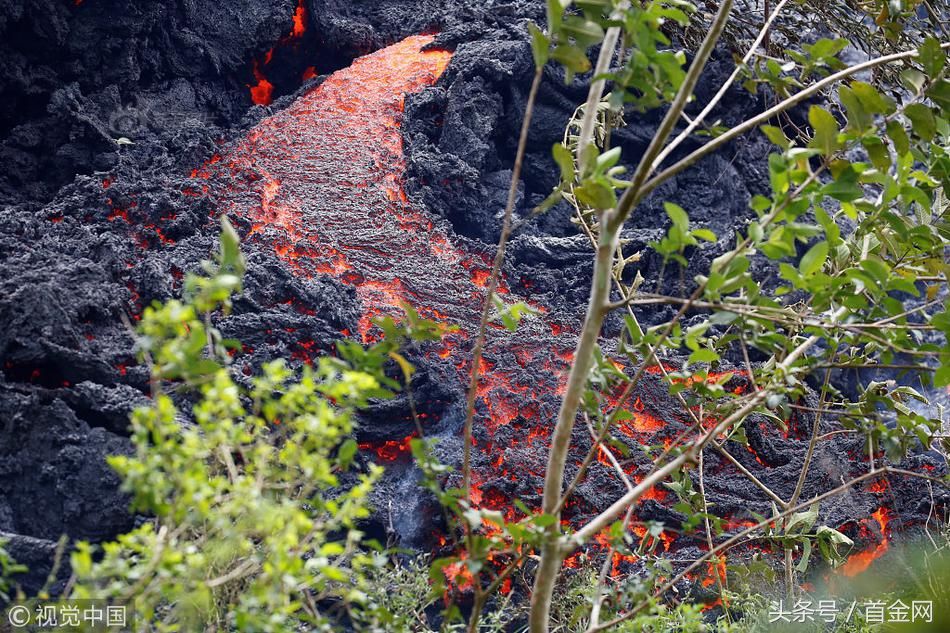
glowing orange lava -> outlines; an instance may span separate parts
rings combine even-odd
[[[415,434],[411,434],[402,440],[391,440],[376,444],[368,442],[358,444],[360,449],[375,453],[378,459],[383,462],[392,462],[409,453],[410,449],[410,442],[415,436]]]
[[[466,385],[470,367],[470,354],[490,275],[490,262],[478,247],[457,236],[445,220],[431,216],[408,197],[403,187],[406,168],[401,127],[406,97],[436,83],[453,57],[448,51],[427,48],[435,36],[420,34],[356,60],[350,67],[334,73],[283,110],[263,119],[246,135],[191,174],[206,181],[220,213],[240,217],[250,225],[249,239],[270,249],[302,277],[329,276],[352,288],[363,307],[352,336],[372,343],[381,333],[372,320],[383,315],[400,316],[405,302],[415,307],[422,315],[460,328],[424,352],[444,374],[436,378]],[[509,521],[516,517],[512,500],[500,494],[498,482],[516,482],[527,473],[506,467],[507,456],[520,450],[546,454],[551,427],[572,359],[574,336],[569,323],[552,323],[542,310],[540,316],[522,321],[517,334],[494,328],[485,349],[478,389],[478,437],[472,437],[483,460],[473,474],[472,504],[501,510]],[[659,443],[666,423],[638,398],[627,404],[632,413],[617,428],[634,442]],[[382,462],[396,462],[408,453],[410,437],[361,445]],[[525,300],[510,279],[499,279],[499,293],[508,301]],[[306,362],[320,351],[307,339],[294,348],[294,357]],[[614,453],[626,475],[636,482],[643,478],[634,462]],[[447,570],[458,588],[472,582],[463,564]],[[643,499],[664,503],[670,494],[663,487],[653,487]],[[617,554],[612,566],[618,574],[635,558]],[[676,534],[664,533],[655,539],[669,550]],[[597,458],[612,473],[615,465],[605,452]],[[487,524],[483,529],[489,534],[498,528]],[[707,381],[723,375],[710,374]]]
[[[256,59],[252,63],[252,73],[256,83],[248,85],[252,101],[255,105],[269,105],[273,99],[274,85],[266,78],[261,66],[266,66],[271,62],[276,47],[270,49],[264,54],[262,62]],[[277,46],[283,46],[294,44],[303,37],[306,30],[307,11],[303,0],[299,0],[292,17],[292,30],[278,41]],[[303,74],[301,81],[308,79],[308,71],[312,71],[314,67],[310,67]]]
[[[303,36],[306,28],[306,9],[304,5],[304,0],[299,0],[293,16],[293,27],[291,32],[286,39],[295,40]]]
[[[259,63],[256,59],[253,63],[253,69],[252,71],[257,83],[250,87],[250,92],[253,103],[260,105],[268,105],[271,103],[273,94],[273,85],[264,75],[261,71]]]
[[[872,549],[852,554],[838,572],[847,577],[853,577],[867,570],[873,562],[882,556],[889,548],[889,542],[887,528],[890,517],[887,508],[882,507],[872,513],[872,517],[877,524],[880,535],[880,542]]]
[[[468,374],[469,365],[456,350],[467,352],[478,320],[490,271],[490,261],[456,237],[449,226],[434,220],[409,200],[402,187],[405,168],[401,127],[405,97],[434,83],[447,67],[452,53],[442,50],[421,50],[434,41],[434,35],[414,36],[356,61],[304,95],[286,109],[260,122],[246,137],[191,175],[204,178],[215,172],[241,181],[243,186],[218,193],[220,212],[242,215],[250,220],[252,237],[271,243],[277,255],[303,276],[329,275],[354,288],[364,308],[358,324],[358,335],[365,343],[374,341],[379,333],[372,320],[384,314],[400,315],[404,303],[412,304],[423,316],[461,327],[459,332],[447,338],[434,353],[442,359],[460,358],[453,363],[459,379]],[[537,398],[537,376],[525,371],[517,376],[495,369],[497,357],[518,352],[515,347],[500,343],[485,355],[478,395],[487,414],[482,420],[490,430],[509,425],[520,417],[538,417]],[[547,354],[518,356],[522,363],[552,376],[550,396],[560,391],[571,354],[566,349]],[[500,279],[499,293],[511,293],[507,280]]]

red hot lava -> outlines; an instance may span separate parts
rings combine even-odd
[[[255,59],[252,66],[252,73],[256,83],[248,86],[252,102],[258,105],[268,105],[272,102],[274,89],[273,83],[269,81],[264,73],[263,68],[271,62],[276,47],[268,50],[263,57],[263,61]],[[284,46],[298,42],[303,36],[306,30],[307,11],[303,0],[299,0],[292,17],[292,27],[290,32],[279,40],[277,46]],[[301,80],[309,78],[305,73]]]
[[[872,513],[873,529],[879,533],[879,541],[877,545],[870,549],[852,554],[838,572],[847,577],[853,577],[867,570],[873,562],[882,556],[889,549],[888,524],[890,517],[887,508],[882,507]]]
[[[461,327],[429,355],[448,369],[445,378],[463,386],[470,367],[467,358],[480,315],[490,268],[487,256],[408,200],[402,186],[405,169],[401,124],[406,96],[435,83],[450,62],[451,52],[425,48],[435,37],[421,34],[359,59],[302,96],[286,109],[262,120],[249,134],[192,174],[210,182],[221,213],[242,216],[252,224],[251,238],[269,246],[301,276],[329,275],[354,288],[364,310],[356,335],[370,343],[378,334],[371,319],[383,313],[400,314],[403,302],[413,305],[423,316]],[[527,500],[538,499],[548,439],[573,347],[571,329],[543,315],[522,325],[516,335],[493,329],[483,363],[479,399],[479,427],[475,441],[482,459],[474,474],[473,502],[515,515],[504,489]],[[669,421],[652,414],[639,398],[631,403],[632,415],[619,429],[633,442],[668,442]],[[638,467],[605,452],[594,466],[609,474],[618,467],[636,482],[643,476]],[[409,437],[371,446],[381,461],[393,462],[407,451]],[[518,301],[508,281],[502,280],[498,292],[507,299]],[[654,502],[664,501],[668,493],[658,488],[647,497]],[[674,538],[663,533],[662,547],[669,550]],[[874,513],[884,531],[886,512]],[[621,556],[614,561],[617,572],[627,560]],[[884,551],[867,553],[870,562]]]
[[[250,92],[253,103],[260,105],[268,105],[272,102],[273,89],[273,85],[260,70],[260,65],[258,61],[254,59],[252,72],[257,83],[250,87]]]
[[[264,120],[219,159],[194,172],[199,178],[223,170],[243,185],[222,192],[218,210],[248,217],[255,238],[271,243],[277,254],[303,276],[330,275],[354,287],[365,308],[357,333],[365,343],[378,336],[371,320],[383,313],[398,314],[405,302],[415,306],[423,316],[461,326],[461,331],[434,353],[450,361],[460,343],[468,341],[478,319],[490,269],[486,257],[460,245],[448,227],[433,220],[409,201],[401,185],[405,168],[400,127],[405,96],[434,83],[446,68],[452,53],[442,50],[422,50],[434,36],[416,36],[355,61],[349,68],[337,72],[286,109]],[[524,412],[523,403],[532,401],[537,382],[501,369],[493,371],[498,356],[487,355],[483,368],[482,402],[489,412],[487,426],[508,425]],[[556,382],[567,358],[530,359],[547,365]],[[523,343],[505,351],[525,359]],[[458,360],[455,370],[460,376],[468,371],[467,362]],[[502,281],[500,293],[509,294],[508,284]]]

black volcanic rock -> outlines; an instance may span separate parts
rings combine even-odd
[[[118,491],[118,477],[105,462],[106,455],[127,453],[131,447],[127,439],[81,418],[54,390],[33,390],[26,394],[15,386],[0,384],[0,417],[3,421],[0,449],[0,530],[55,541],[65,534],[77,539],[102,540],[132,527],[127,497]]]

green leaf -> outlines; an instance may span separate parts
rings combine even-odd
[[[495,306],[499,311],[499,315],[506,329],[513,332],[517,330],[521,321],[524,316],[537,314],[537,311],[524,302],[520,302],[506,306],[501,298],[496,295],[494,298]]]
[[[853,545],[853,541],[844,534],[835,529],[828,526],[819,526],[816,531],[816,533],[819,537],[827,539],[830,543],[845,545],[849,547]]]
[[[759,128],[772,143],[780,147],[784,150],[788,150],[790,146],[790,142],[781,128],[770,125],[764,125]]]
[[[944,112],[950,111],[950,81],[944,80],[937,82],[927,90],[925,94]]]
[[[829,246],[827,241],[820,241],[809,249],[802,258],[799,265],[799,270],[803,276],[810,276],[818,272],[822,267],[827,258],[829,250]]]
[[[837,139],[839,130],[837,121],[828,111],[816,105],[812,105],[809,110],[808,119],[814,131],[814,137],[808,146],[818,148],[827,157],[833,155],[841,146]]]
[[[867,273],[878,283],[883,285],[886,281],[891,271],[891,267],[884,262],[874,257],[869,257],[860,261],[859,266]]]
[[[243,274],[245,265],[243,256],[240,251],[240,239],[235,229],[226,216],[221,215],[221,226],[222,228],[220,241],[221,247],[220,262],[224,272],[232,272],[238,275]]]
[[[414,366],[402,355],[395,351],[390,351],[388,354],[389,357],[396,361],[400,368],[407,383],[415,372]]]
[[[737,313],[725,311],[716,311],[708,319],[710,323],[717,325],[727,325],[737,319],[739,315]]]
[[[874,114],[889,114],[895,111],[895,106],[893,102],[890,98],[883,95],[875,88],[870,84],[860,81],[854,81],[849,85],[852,91],[866,110]]]
[[[812,550],[811,541],[807,538],[802,541],[803,552],[800,559],[794,569],[800,573],[803,573],[807,570]]]
[[[944,361],[937,369],[934,374],[933,380],[936,387],[941,388],[950,386],[950,363]]]
[[[825,60],[836,55],[847,47],[849,43],[847,39],[839,38],[833,40],[826,38],[822,38],[811,45],[805,45],[804,48],[812,59],[816,61]]]
[[[705,348],[700,348],[691,353],[688,359],[688,364],[707,363],[718,361],[720,359],[720,355],[711,349]]]
[[[668,216],[671,220],[674,226],[678,228],[685,233],[689,227],[689,220],[688,215],[684,209],[675,203],[665,202],[664,204],[664,208]]]
[[[342,443],[338,452],[338,459],[344,468],[348,467],[352,462],[358,450],[358,443],[353,439],[351,438]]]
[[[877,136],[869,136],[861,140],[862,145],[868,153],[872,163],[876,168],[882,171],[886,171],[890,166],[890,155],[887,147],[883,141]]]
[[[604,34],[603,28],[595,22],[578,16],[569,16],[564,19],[562,30],[565,34],[574,39],[579,46],[587,48],[594,45],[602,41]]]
[[[822,187],[821,191],[823,195],[829,196],[841,202],[850,202],[862,197],[863,193],[862,189],[857,184],[856,179],[843,178],[839,178]]]
[[[930,320],[930,325],[946,334],[950,334],[950,312],[945,311],[935,314]]]
[[[861,101],[851,89],[842,85],[839,89],[839,98],[845,107],[847,114],[848,127],[854,131],[860,133],[870,128],[873,122],[873,117],[865,108]]]
[[[751,198],[749,205],[758,215],[762,215],[766,210],[771,208],[772,204],[771,200],[760,194],[756,194]]]
[[[532,210],[531,215],[539,215],[546,212],[561,202],[563,191],[561,187],[557,187],[547,197]]]
[[[915,68],[906,68],[900,72],[900,79],[904,86],[909,90],[914,93],[920,92],[927,81],[927,77]]]
[[[615,207],[617,203],[617,199],[614,190],[596,181],[588,180],[575,188],[574,192],[580,202],[594,209],[603,210]]]
[[[930,141],[936,133],[936,123],[932,111],[925,105],[918,103],[914,103],[906,107],[905,111],[905,115],[911,120],[914,132],[922,139],[926,141]]]
[[[590,61],[581,49],[575,46],[568,44],[560,44],[553,49],[552,58],[564,65],[568,70],[574,73],[580,73],[587,72],[591,67]]]
[[[806,532],[811,529],[818,517],[819,504],[815,503],[808,510],[792,514],[785,526],[785,534],[791,534],[796,526],[801,525],[802,532]]]
[[[546,7],[547,19],[548,27],[551,33],[559,33],[563,19],[563,14],[566,8],[570,4],[569,0],[548,0]]]
[[[563,145],[559,143],[552,146],[552,153],[554,158],[560,169],[562,181],[570,183],[574,181],[575,175],[575,169],[573,156],[570,150]]]
[[[944,65],[946,55],[941,48],[940,43],[934,36],[928,36],[918,50],[918,60],[921,64],[927,76],[932,79],[937,77]]]
[[[550,57],[550,48],[551,42],[547,35],[533,22],[529,22],[527,27],[531,37],[532,52],[536,68],[541,68],[547,63]]]
[[[596,157],[596,173],[601,174],[605,173],[619,162],[622,150],[620,147],[615,147]]]
[[[904,155],[909,151],[910,147],[909,139],[903,126],[900,122],[893,120],[888,122],[886,128],[887,134],[893,142],[896,152],[900,155]]]

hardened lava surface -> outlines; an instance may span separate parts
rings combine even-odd
[[[0,93],[0,158],[6,167],[0,177],[0,531],[12,539],[8,548],[31,568],[22,581],[28,592],[43,586],[58,536],[101,541],[128,529],[135,521],[104,456],[128,449],[127,422],[131,408],[146,401],[147,377],[135,355],[128,326],[145,305],[177,295],[184,272],[195,271],[215,246],[216,214],[202,188],[208,183],[192,173],[231,140],[242,136],[255,122],[293,101],[301,86],[312,86],[352,60],[412,34],[439,27],[452,43],[480,41],[486,53],[522,32],[521,17],[543,15],[543,4],[423,0],[416,1],[239,0],[224,4],[205,1],[0,0]],[[250,268],[236,312],[223,326],[246,343],[241,371],[263,359],[286,357],[297,363],[306,352],[297,342],[329,350],[342,329],[357,331],[360,312],[353,288],[329,276],[303,278],[270,250],[246,245]],[[271,85],[269,106],[257,105],[254,91],[261,75]]]

